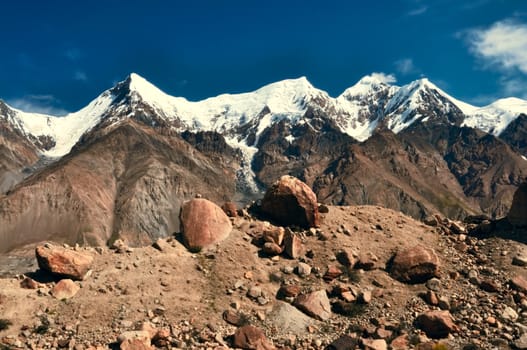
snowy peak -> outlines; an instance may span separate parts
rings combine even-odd
[[[527,114],[527,101],[517,98],[508,98],[500,99],[486,106],[479,108],[475,107],[464,120],[463,125],[466,126],[479,129],[492,134],[498,136],[506,129],[509,124],[513,121],[521,114]]]

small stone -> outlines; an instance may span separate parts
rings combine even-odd
[[[235,326],[241,326],[242,324],[242,319],[241,315],[237,312],[230,310],[225,310],[222,315],[224,320],[228,323]]]
[[[299,295],[301,291],[301,287],[297,285],[284,285],[282,286],[281,286],[277,293],[277,295],[279,299],[290,298],[295,298]]]
[[[441,290],[441,281],[437,278],[432,278],[426,282],[426,287],[431,290],[437,292]]]
[[[270,255],[272,256],[281,254],[282,252],[282,248],[277,244],[273,242],[266,242],[263,247],[262,250],[265,254]]]
[[[508,306],[506,306],[501,315],[504,320],[515,321],[517,320],[519,316],[515,310]]]
[[[354,266],[356,264],[356,260],[355,255],[351,250],[346,249],[337,253],[336,256],[337,260],[343,265],[349,268]]]
[[[264,333],[261,329],[251,325],[247,325],[239,328],[236,331],[233,338],[233,345],[238,348],[245,349],[250,349],[267,350],[276,349],[273,345],[269,343]]]
[[[435,292],[431,290],[429,290],[425,295],[424,299],[429,305],[436,306],[439,304],[439,301],[437,296]]]
[[[254,285],[252,286],[251,286],[247,294],[250,297],[255,299],[261,296],[262,296],[262,291],[261,287]]]
[[[61,280],[55,285],[51,291],[51,293],[55,298],[60,300],[67,299],[71,298],[76,295],[80,288],[75,282],[70,279],[64,279],[62,280]]]
[[[485,291],[488,292],[492,293],[500,291],[499,290],[499,285],[495,282],[491,280],[485,279],[480,282],[480,288]]]
[[[337,278],[343,274],[343,271],[338,267],[334,265],[330,265],[327,270],[323,277],[323,279],[327,281],[331,281],[336,278]]]
[[[364,291],[360,294],[359,299],[360,301],[365,304],[369,304],[371,302],[372,298],[372,292],[370,291]]]
[[[297,271],[299,276],[302,277],[306,277],[310,275],[312,270],[311,266],[305,263],[300,262],[297,267]]]
[[[514,256],[512,260],[512,264],[518,266],[523,266],[521,267],[527,266],[527,256],[523,255],[516,255],[518,256]]]
[[[511,286],[515,289],[521,291],[519,292],[527,293],[527,279],[521,275],[518,275],[511,279]]]
[[[375,268],[375,262],[369,255],[365,254],[360,254],[358,260],[355,265],[355,268],[360,269],[367,271],[371,270]]]
[[[362,343],[364,347],[364,349],[369,350],[387,350],[387,344],[385,340],[383,339],[362,339]]]
[[[302,294],[296,297],[294,301],[294,305],[299,309],[304,312],[308,315],[320,320],[324,321],[330,318],[331,314],[331,307],[325,290],[321,290],[306,294]]]
[[[285,252],[290,258],[295,259],[299,258],[302,254],[303,250],[303,245],[299,237],[294,233],[290,230],[286,230],[285,236],[284,239],[284,250]]]
[[[40,284],[31,278],[27,277],[26,277],[20,282],[20,286],[21,288],[30,289],[38,289],[40,286]]]
[[[451,314],[447,311],[428,311],[418,316],[416,321],[419,328],[423,330],[428,337],[435,338],[446,338],[449,334],[458,330],[458,328],[453,321]]]

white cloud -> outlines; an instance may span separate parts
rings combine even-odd
[[[74,79],[79,81],[83,81],[83,82],[88,80],[88,78],[85,72],[81,71],[76,71],[74,74]]]
[[[491,27],[484,29],[474,29],[467,32],[466,38],[472,52],[480,58],[489,67],[495,67],[506,72],[517,71],[527,74],[527,24],[521,23],[511,20],[505,20],[494,23]]]
[[[417,68],[411,58],[404,58],[398,60],[394,62],[394,64],[398,72],[404,75],[405,75],[417,72]]]
[[[46,114],[58,116],[66,115],[69,112],[64,109],[56,106],[60,104],[60,101],[51,95],[28,95],[21,98],[17,98],[8,100],[7,103],[11,106],[17,109],[21,110],[25,112]]]
[[[387,84],[395,83],[397,81],[396,77],[392,74],[387,74],[380,72],[375,72],[368,76],[371,80],[375,81],[379,81],[383,82]]]
[[[421,6],[417,8],[412,10],[407,13],[408,16],[416,16],[421,15],[427,12],[428,8],[428,6]]]

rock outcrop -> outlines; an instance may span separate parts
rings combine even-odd
[[[261,203],[261,209],[263,213],[279,223],[286,226],[295,225],[306,228],[320,226],[319,218],[317,198],[313,191],[305,183],[294,177],[287,175],[283,176],[268,189]]]
[[[226,238],[232,230],[232,223],[222,209],[211,201],[201,198],[196,198],[184,203],[182,207],[180,216],[181,224],[181,229],[185,243],[190,250],[198,250],[219,242]]]
[[[37,247],[35,251],[38,264],[41,269],[51,273],[60,277],[69,278],[76,280],[83,280],[90,269],[94,259],[90,254],[84,253],[61,247],[60,247],[47,244]]]

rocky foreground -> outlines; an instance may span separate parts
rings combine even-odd
[[[520,230],[480,217],[470,217],[466,224],[435,216],[422,223],[395,211],[375,206],[313,206],[313,198],[306,187],[289,179],[289,187],[274,186],[275,202],[266,199],[260,208],[271,218],[283,199],[290,202],[289,189],[294,187],[303,197],[287,205],[295,210],[296,225],[286,225],[287,217],[276,217],[272,224],[245,210],[236,210],[231,204],[223,206],[230,219],[206,199],[197,199],[184,206],[183,235],[158,240],[152,247],[132,248],[122,241],[115,242],[112,247],[72,247],[49,243],[36,247],[36,258],[24,256],[3,257],[2,272],[10,275],[0,279],[0,349],[67,349],[338,349],[527,349],[527,248],[521,241],[495,237],[491,233],[500,227],[518,235]]]

